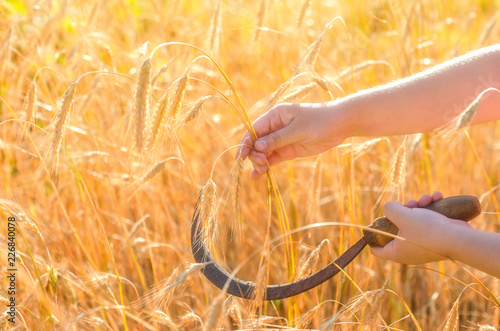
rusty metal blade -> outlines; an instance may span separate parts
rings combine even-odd
[[[191,235],[191,243],[193,255],[197,263],[203,263],[207,265],[201,270],[205,277],[215,285],[221,289],[226,290],[229,294],[248,299],[255,299],[254,295],[256,284],[252,282],[241,280],[231,275],[219,266],[209,251],[205,243],[204,233],[200,218],[199,209],[199,204],[202,193],[201,189],[192,220]],[[361,251],[368,244],[363,237],[334,261],[315,273],[297,281],[290,283],[267,286],[264,298],[266,300],[276,300],[290,297],[309,290],[321,284],[338,273],[350,263]]]

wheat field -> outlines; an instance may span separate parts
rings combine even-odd
[[[240,139],[256,118],[279,102],[324,102],[407,76],[477,48],[497,43],[500,38],[499,5],[487,0],[351,1],[305,0],[143,1],[30,1],[10,0],[0,3],[0,208],[3,216],[0,228],[2,330],[237,330],[286,329],[345,330],[497,330],[500,326],[500,280],[464,265],[448,261],[411,267],[375,258],[366,248],[343,272],[317,288],[289,299],[266,302],[258,295],[254,301],[227,296],[205,279],[191,253],[190,226],[199,190],[205,188],[201,207],[207,240],[215,258],[230,271],[238,269],[237,278],[255,281],[258,287],[292,281],[321,268],[363,236],[361,230],[382,213],[381,206],[389,200],[407,201],[438,189],[447,195],[469,194],[479,197],[484,211],[499,213],[500,135],[498,122],[453,131],[446,135],[435,133],[390,137],[350,138],[337,148],[314,157],[299,159],[275,166],[266,179],[250,180],[251,165],[235,157]],[[15,294],[9,294],[9,240],[8,217],[15,217]],[[500,232],[500,216],[485,213],[471,222],[475,228]],[[15,325],[10,319],[8,302],[16,302]],[[493,77],[484,77],[484,90]],[[454,111],[467,105],[449,105]]]

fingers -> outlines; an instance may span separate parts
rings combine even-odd
[[[390,201],[385,204],[383,208],[384,213],[387,218],[397,226],[400,227],[400,224],[405,222],[405,221],[409,215],[408,214],[411,210],[411,209],[404,206],[400,203],[396,201]]]
[[[393,247],[395,243],[394,239],[393,241],[389,242],[385,247],[378,247],[380,246],[374,247],[370,247],[370,250],[372,254],[378,258],[385,260],[393,260],[394,258],[394,251]]]
[[[443,199],[443,194],[439,191],[435,191],[431,196],[427,194],[422,195],[422,197],[418,200],[420,201],[412,200],[414,199],[408,201],[404,206],[410,208],[415,208],[424,207],[428,205],[433,202]]]
[[[437,201],[441,199],[443,199],[443,193],[442,193],[439,191],[435,191],[432,195],[433,201]]]
[[[429,194],[425,194],[419,199],[418,203],[419,207],[424,207],[428,205],[432,202],[432,198]]]
[[[409,201],[403,206],[410,208],[415,208],[419,207],[418,201],[417,201],[413,199]]]
[[[250,146],[254,146],[254,143],[250,136],[249,132],[246,132],[242,139],[240,143],[240,145],[236,153],[236,157],[237,159],[240,155],[243,160],[245,160],[251,151],[252,150]]]
[[[439,191],[435,191],[431,197],[429,194],[425,194],[419,199],[417,208],[418,207],[424,207],[428,205],[433,202],[437,201],[443,198],[443,194]]]

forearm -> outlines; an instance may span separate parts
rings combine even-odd
[[[367,90],[361,91],[345,98],[326,104],[327,109],[343,111],[344,120],[350,123],[348,136],[383,136],[427,132],[432,131],[448,123],[459,114],[484,90],[491,87],[500,89],[500,45],[494,45],[459,57],[420,73],[388,84]],[[500,119],[500,93],[494,91],[484,94],[472,124],[477,124]]]
[[[469,227],[457,226],[452,231],[452,235],[448,238],[452,238],[447,245],[448,256],[456,261],[464,263],[498,278],[500,278],[500,233],[485,232]]]

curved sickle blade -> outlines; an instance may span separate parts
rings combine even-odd
[[[256,284],[252,282],[241,280],[231,275],[219,266],[209,251],[205,243],[204,233],[200,218],[199,209],[199,205],[203,189],[199,192],[199,197],[192,220],[191,235],[191,245],[194,258],[197,263],[203,263],[207,264],[201,271],[209,281],[221,289],[226,289],[227,293],[247,299],[254,299],[254,293]],[[363,236],[358,242],[351,247],[334,261],[315,273],[297,281],[290,283],[267,286],[264,300],[276,300],[290,297],[309,290],[321,284],[338,273],[350,263],[360,252],[367,244]]]

